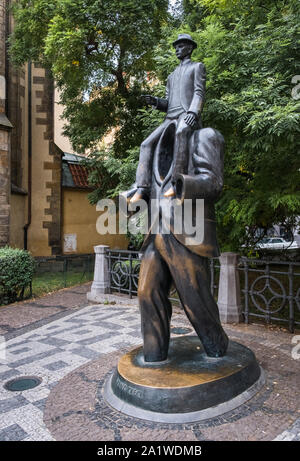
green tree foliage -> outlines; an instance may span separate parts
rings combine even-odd
[[[10,41],[10,53],[15,63],[20,65],[29,59],[41,62],[51,68],[56,81],[62,92],[62,102],[66,108],[64,115],[68,121],[66,132],[70,137],[74,147],[78,152],[94,148],[102,137],[113,127],[118,127],[114,150],[118,152],[118,156],[126,156],[126,151],[137,143],[139,130],[136,119],[137,109],[141,107],[140,92],[141,85],[146,81],[146,72],[153,69],[152,49],[161,37],[161,25],[168,19],[167,9],[168,0],[21,0],[14,3],[15,29]]]
[[[226,142],[225,173],[224,191],[217,207],[219,229],[218,233],[223,249],[237,250],[246,240],[250,245],[255,243],[258,228],[266,229],[277,223],[292,227],[300,213],[299,99],[292,99],[292,76],[299,74],[299,30],[300,8],[299,2],[292,0],[281,1],[237,0],[185,0],[185,21],[178,31],[191,33],[199,45],[193,54],[193,59],[205,63],[207,71],[207,94],[203,117],[204,125],[216,128],[224,135]],[[175,67],[174,56],[170,51],[172,42],[176,36],[177,30],[166,35],[166,39],[161,41],[156,60],[159,67],[161,77],[165,79],[167,75]],[[194,13],[201,10],[203,14],[198,16]]]
[[[203,26],[198,33],[199,46],[195,57],[205,63],[208,71],[207,102],[204,117],[205,125],[216,127],[224,134],[227,145],[225,163],[225,184],[223,196],[218,205],[219,233],[224,245],[232,249],[237,248],[247,237],[252,244],[255,239],[255,231],[258,227],[266,229],[276,223],[284,223],[288,226],[295,224],[296,216],[300,214],[300,194],[299,115],[300,101],[291,97],[292,77],[299,73],[299,32],[300,6],[298,1],[270,1],[206,0],[201,3],[212,7],[212,15],[205,18]]]
[[[140,97],[141,91],[163,96],[167,76],[178,64],[171,44],[179,32],[190,32],[199,45],[192,58],[204,62],[207,69],[207,95],[203,117],[204,125],[219,129],[226,139],[225,182],[223,194],[217,206],[219,233],[222,249],[236,250],[248,239],[250,243],[254,242],[256,228],[267,228],[276,223],[294,224],[300,213],[299,100],[292,97],[292,78],[299,73],[299,30],[300,8],[298,0],[182,0],[182,8],[170,19],[166,18],[167,1],[61,0],[46,2],[42,0],[20,0],[15,8],[17,26],[11,42],[11,53],[17,63],[22,63],[28,59],[39,59],[50,65],[57,81],[63,92],[63,101],[66,107],[65,115],[69,123],[66,131],[78,152],[87,148],[93,149],[104,134],[112,127],[118,127],[115,143],[108,150],[104,148],[93,154],[91,179],[96,188],[90,199],[95,202],[102,195],[116,195],[119,189],[125,189],[133,182],[140,143],[161,121],[161,114],[151,109],[144,109]],[[146,71],[159,82],[153,86],[145,79]]]

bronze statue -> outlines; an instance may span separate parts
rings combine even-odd
[[[144,345],[144,358],[146,362],[164,361],[167,357],[170,337],[170,321],[172,313],[172,307],[168,298],[171,285],[174,283],[186,314],[201,341],[208,356],[221,357],[227,352],[228,338],[220,323],[218,307],[210,291],[209,257],[219,256],[216,234],[214,203],[220,195],[223,185],[223,171],[224,139],[218,131],[211,128],[201,128],[200,113],[203,106],[205,90],[205,68],[202,63],[192,62],[190,58],[193,50],[197,45],[188,34],[180,34],[174,44],[177,56],[182,62],[168,78],[166,99],[155,98],[148,95],[146,101],[167,113],[165,121],[142,143],[135,187],[127,195],[132,203],[142,199],[163,199],[160,208],[159,221],[166,211],[163,202],[179,200],[184,205],[185,199],[192,199],[193,214],[196,212],[196,199],[204,199],[204,237],[202,242],[193,244],[192,239],[186,233],[184,226],[182,233],[176,233],[174,226],[174,215],[170,216],[170,233],[161,232],[154,234],[149,230],[142,248],[144,252],[140,271],[138,292],[141,314]]]
[[[220,322],[218,307],[211,292],[210,281],[209,258],[219,256],[216,232],[214,204],[218,199],[223,187],[224,138],[216,129],[201,127],[199,116],[203,105],[205,78],[205,70],[202,63],[191,63],[190,56],[196,44],[188,34],[181,34],[174,43],[178,57],[182,63],[168,78],[166,99],[146,97],[148,101],[167,113],[165,121],[142,143],[140,159],[134,187],[122,195],[129,204],[128,211],[132,212],[135,208],[148,209],[150,226],[142,247],[143,253],[139,278],[138,293],[142,323],[143,347],[134,348],[121,357],[114,372],[105,382],[103,392],[104,399],[114,408],[130,416],[162,423],[182,423],[198,421],[223,414],[248,400],[264,385],[265,379],[253,352],[244,346],[229,340]],[[172,306],[168,298],[172,284],[176,287],[183,308],[198,336],[184,335],[170,339],[170,326]],[[201,220],[198,220],[198,206],[201,202]],[[199,239],[197,233],[199,228],[204,230]]]
[[[188,141],[193,130],[201,126],[200,114],[203,107],[205,92],[206,73],[204,65],[201,63],[192,62],[190,58],[193,50],[198,46],[189,34],[180,34],[177,40],[173,43],[177,58],[181,61],[180,64],[168,78],[167,83],[165,99],[154,97],[150,95],[145,96],[146,102],[161,111],[167,112],[166,118],[163,124],[156,129],[142,144],[140,150],[140,157],[136,177],[138,189],[130,201],[134,202],[148,195],[151,184],[151,167],[153,159],[153,147],[157,142],[165,128],[173,119],[178,121],[175,134],[174,155],[174,162],[172,170],[171,187],[165,192],[164,196],[167,197],[175,196],[175,180],[177,173],[187,173],[188,163]]]

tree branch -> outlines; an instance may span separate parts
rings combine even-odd
[[[112,71],[113,75],[116,77],[118,85],[118,91],[122,96],[127,97],[128,97],[128,91],[123,75],[123,60],[125,55],[125,51],[121,47],[120,50],[120,54],[117,69]]]

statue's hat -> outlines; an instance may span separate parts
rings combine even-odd
[[[174,48],[178,42],[183,41],[188,41],[192,43],[195,49],[197,46],[197,44],[192,38],[189,34],[183,33],[184,34],[179,34],[177,40],[176,39],[173,43]]]

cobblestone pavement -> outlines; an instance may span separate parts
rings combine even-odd
[[[91,305],[67,311],[63,317],[48,316],[47,323],[39,325],[35,322],[19,328],[15,328],[13,336],[0,346],[0,440],[174,440],[300,440],[299,381],[299,360],[292,359],[292,335],[277,328],[273,329],[258,325],[226,325],[226,330],[232,340],[238,341],[252,349],[267,375],[267,381],[262,390],[242,406],[217,418],[190,424],[159,424],[136,419],[123,415],[109,407],[102,398],[102,389],[104,381],[111,372],[122,354],[137,345],[141,344],[140,319],[136,301],[110,295],[104,295],[103,304]],[[38,376],[43,382],[34,389],[18,392],[12,392],[5,389],[3,384],[17,376]],[[176,307],[172,320],[172,328],[185,327],[188,334],[194,334],[184,315]],[[2,309],[0,309],[0,323],[2,323]],[[181,330],[173,330],[173,336]]]
[[[33,323],[37,327],[68,314],[70,309],[73,310],[79,307],[86,306],[86,294],[90,289],[91,282],[79,286],[63,289],[51,294],[36,299],[24,301],[12,304],[8,306],[0,306],[0,335],[4,335],[6,339],[10,339],[16,336],[26,332],[26,330],[32,329]]]

